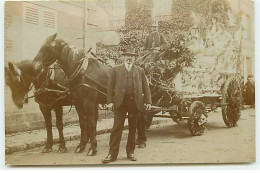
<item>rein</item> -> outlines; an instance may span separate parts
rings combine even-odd
[[[80,73],[84,76],[82,77],[86,77],[87,79],[88,80],[92,82],[100,87],[104,89],[107,89],[107,87],[102,84],[88,75],[87,76],[86,72],[88,65],[88,59],[89,59],[86,55],[83,60],[81,60],[82,62],[77,68],[73,74],[73,75],[70,76],[67,82],[68,84],[72,82],[74,78],[75,79]],[[108,96],[104,92],[88,84],[84,83],[83,84],[81,83],[70,89],[70,91],[72,91],[81,86],[83,86],[93,89],[99,93],[105,96]],[[83,64],[85,66],[85,70],[83,66]]]
[[[137,59],[136,62],[142,59],[144,59],[140,64],[139,66],[140,66],[144,63],[146,59],[145,58],[154,52],[154,50],[153,50],[149,52],[143,56]]]
[[[30,83],[31,83],[37,78],[40,76],[41,72],[37,73],[33,76],[32,77],[28,77],[28,81],[26,83],[24,77],[21,75],[20,77],[24,87],[25,87]]]
[[[96,80],[86,74],[86,70],[88,66],[88,61],[89,57],[87,55],[88,53],[92,53],[90,54],[95,57],[97,56],[92,52],[91,51],[92,48],[89,48],[87,52],[85,52],[81,60],[77,61],[80,63],[76,69],[73,73],[73,74],[68,77],[67,84],[71,83],[80,73],[83,73],[84,78],[85,77],[92,82],[100,87],[104,89],[108,88]],[[81,86],[84,86],[93,89],[99,93],[105,96],[107,96],[106,93],[105,93],[94,87],[90,85],[85,83],[83,84],[81,83],[74,87],[69,90],[72,91],[77,88]],[[60,61],[58,60],[62,57],[60,55],[59,57],[53,49],[55,45],[54,46],[50,45],[49,47],[48,45],[49,50],[56,56],[56,61]],[[64,42],[63,41],[63,46],[68,44]],[[98,59],[96,59],[102,63],[104,63],[104,62]],[[45,63],[46,64],[50,63],[52,61]],[[53,64],[55,62],[54,60]]]
[[[44,67],[42,64],[43,67],[41,68],[41,72],[37,73],[33,76],[28,78],[28,82],[25,82],[25,80],[23,76],[21,74],[21,79],[24,87],[28,87],[27,86],[30,81],[31,83],[27,92],[27,93],[31,90],[33,86],[32,82],[37,78],[39,77]],[[48,47],[51,52],[57,57],[57,61],[59,59],[55,51],[53,51],[52,46],[50,46]],[[28,99],[27,100],[34,97],[34,95],[29,97],[28,96],[24,99]],[[52,64],[53,63],[49,63],[52,61],[45,63],[46,64],[50,64],[48,63]],[[64,42],[63,46],[64,45],[68,44]],[[55,62],[54,60],[53,64]],[[36,70],[38,70],[37,68]]]
[[[28,102],[29,99],[34,97],[34,95],[29,97],[28,98],[28,93],[32,90],[33,86],[33,81],[37,78],[39,77],[40,73],[38,75],[37,73],[31,78],[27,78],[29,79],[27,80],[32,82],[25,82],[25,80],[23,76],[21,75],[20,77],[24,88],[27,88],[27,85],[30,83],[30,84],[27,91],[26,90],[26,94],[23,100],[26,102]]]
[[[59,84],[56,84],[56,85],[64,90],[65,91],[63,91],[52,89],[45,88],[46,85],[50,79],[50,77],[52,73],[53,72],[48,73],[50,72],[47,72],[45,79],[40,86],[33,95],[28,97],[27,95],[25,98],[25,100],[28,101],[30,99],[35,97],[39,95],[40,92],[44,91],[49,92],[53,92],[60,93],[60,95],[66,95],[68,92],[68,88],[63,86]],[[30,88],[27,93],[32,89],[33,85],[32,83],[30,87]],[[47,68],[50,69],[61,69],[59,68]],[[58,75],[58,78],[63,75],[61,73],[59,77]]]

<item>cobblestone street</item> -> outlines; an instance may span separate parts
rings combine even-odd
[[[179,124],[174,123],[170,119],[159,124],[152,125],[148,132],[148,136],[147,147],[143,149],[136,148],[135,153],[138,160],[135,162],[128,161],[126,157],[125,149],[128,131],[126,129],[123,134],[120,151],[117,161],[116,161],[111,164],[165,164],[169,163],[173,164],[178,163],[219,163],[242,162],[255,162],[255,110],[251,108],[242,111],[242,116],[238,123],[238,127],[232,128],[225,127],[221,114],[219,110],[215,113],[210,113],[208,118],[207,129],[202,136],[191,136],[185,123]],[[58,147],[56,144],[53,148],[53,152],[45,154],[39,152],[44,148],[42,147],[38,147],[33,149],[6,155],[6,164],[11,165],[74,165],[101,164],[101,160],[108,154],[109,146],[108,147],[110,133],[105,133],[97,136],[98,144],[98,153],[95,157],[86,156],[88,145],[83,153],[79,154],[74,153],[75,148],[79,141],[75,140],[67,142],[68,152],[63,154],[56,153]]]

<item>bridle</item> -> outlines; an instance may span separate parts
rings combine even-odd
[[[11,89],[12,90],[16,90],[16,92],[20,93],[18,94],[23,94],[23,98],[22,96],[23,103],[26,103],[28,99],[28,94],[31,90],[33,86],[32,81],[31,83],[27,81],[26,80],[22,73],[19,76],[19,80],[18,82],[19,86],[22,86],[20,87],[14,87],[13,85],[9,85],[9,86]],[[17,97],[14,94],[15,98]],[[11,80],[15,81],[14,79]]]
[[[43,69],[47,67],[45,64],[52,64],[56,61],[60,59],[59,58],[62,56],[58,56],[56,52],[52,49],[54,49],[52,45],[48,45],[47,47],[49,52],[50,50],[53,55],[54,55],[56,60],[52,62],[53,61],[49,61],[44,64],[41,64],[43,65],[39,67],[42,67],[38,69],[35,71],[40,70],[40,72],[36,72],[32,77],[27,77],[29,78],[25,79],[25,76],[21,73],[19,77],[20,77],[20,81],[22,85],[23,91],[24,93],[25,91],[25,98],[24,96],[23,100],[29,100],[27,99],[31,98],[35,96],[28,97],[28,93],[32,90],[33,84],[33,83],[35,80],[36,79],[40,76],[43,70]],[[65,45],[66,45],[65,41],[64,44]],[[40,62],[42,63],[42,61]],[[56,43],[56,40],[55,41]]]
[[[49,51],[50,51],[55,58],[54,59],[56,60],[50,60],[41,65],[45,68],[51,64],[52,64],[57,61],[59,62],[57,64],[60,66],[62,66],[61,61],[62,55],[58,55],[56,51],[53,49],[57,46],[57,41],[58,40],[54,40],[51,44],[47,45],[46,46],[48,50]],[[79,73],[82,69],[81,65],[82,65],[85,59],[88,65],[88,61],[89,57],[87,56],[89,52],[94,56],[91,52],[91,48],[89,48],[89,50],[84,53],[83,58],[78,61],[80,64],[77,68],[72,75],[68,76],[69,80],[68,79],[67,84],[71,82]],[[85,84],[80,84],[70,89],[71,91],[80,86],[84,86],[90,88],[91,88],[104,95],[106,95],[105,93],[96,88],[84,83]],[[107,88],[100,83],[86,74],[85,72],[86,71],[82,72],[84,76],[85,77],[89,80],[93,82],[100,87]],[[59,44],[61,44],[61,52],[63,52],[64,46],[69,44],[65,43],[67,42],[60,42]],[[47,54],[45,57],[48,56]],[[43,63],[42,60],[41,63]],[[53,44],[55,45],[52,45]]]
[[[33,97],[35,96],[32,96],[28,97],[28,93],[32,90],[33,86],[33,84],[34,80],[40,76],[42,72],[38,73],[37,72],[34,76],[26,78],[28,79],[26,80],[22,73],[21,73],[20,77],[20,81],[22,85],[23,90],[25,94],[24,98],[23,99],[24,102],[28,102],[28,99]]]
[[[48,57],[51,53],[53,58],[54,55],[54,60],[50,60],[46,62],[44,59],[44,63],[42,59],[41,62],[40,61],[42,67],[40,68],[47,68],[47,67],[55,62],[60,60],[61,56],[62,55],[58,55],[56,51],[53,49],[55,49],[57,44],[57,40],[56,39],[50,44],[46,45],[46,46],[48,50],[48,52],[52,52],[48,54],[44,57]],[[60,48],[63,49],[66,44],[67,46],[67,43],[63,41],[60,43],[62,47]]]

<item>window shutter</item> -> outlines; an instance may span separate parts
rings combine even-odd
[[[39,12],[37,8],[33,8],[33,7],[26,6],[25,13],[25,19],[26,23],[38,25],[39,23]]]
[[[55,22],[56,24],[55,20],[56,21],[55,17],[56,17],[54,13],[45,11],[43,13],[43,26],[53,28],[55,28]]]

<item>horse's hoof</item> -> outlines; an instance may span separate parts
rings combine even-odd
[[[45,148],[40,152],[43,153],[47,153],[52,152],[52,148]]]
[[[90,149],[87,154],[87,156],[95,156],[97,154],[97,150]]]
[[[75,153],[82,153],[83,152],[85,148],[79,147],[77,147],[75,151]]]
[[[66,153],[67,152],[67,148],[65,147],[59,147],[58,151],[56,152],[61,153]]]

